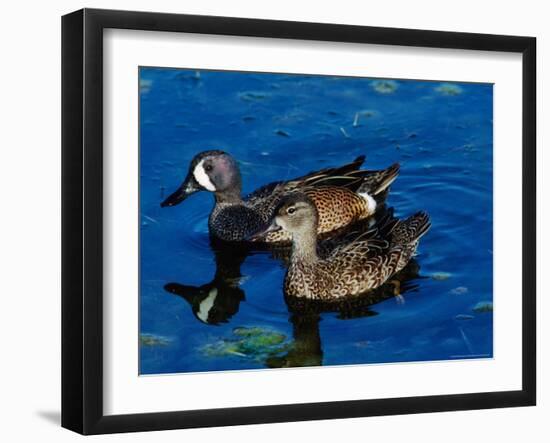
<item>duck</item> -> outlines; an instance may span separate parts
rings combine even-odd
[[[208,150],[195,155],[189,166],[187,176],[180,186],[161,203],[161,207],[171,207],[179,204],[191,195],[199,191],[207,191],[214,194],[215,204],[209,216],[208,224],[210,235],[225,242],[244,242],[251,234],[256,233],[269,223],[275,207],[284,196],[298,191],[307,195],[316,205],[318,217],[317,232],[320,236],[326,236],[359,220],[365,219],[373,215],[399,173],[399,163],[382,170],[367,170],[361,169],[366,156],[359,156],[352,162],[338,167],[321,169],[291,180],[273,182],[261,187],[243,198],[241,194],[242,188],[242,180],[237,162],[229,153],[219,150]],[[261,239],[256,239],[256,243],[291,243],[291,234],[282,230],[268,233]]]
[[[385,221],[382,226],[374,226],[370,230],[359,232],[351,239],[335,248],[325,258],[319,255],[317,247],[317,230],[319,219],[318,211],[312,199],[304,193],[296,193],[286,196],[279,202],[269,227],[251,236],[251,240],[262,237],[267,232],[287,231],[292,237],[292,246],[290,262],[284,280],[284,296],[322,301],[341,300],[349,297],[358,296],[381,286],[406,266],[415,254],[421,237],[427,233],[431,225],[429,216],[425,211],[418,212],[404,220]]]

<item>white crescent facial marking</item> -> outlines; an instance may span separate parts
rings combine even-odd
[[[377,205],[377,204],[374,198],[368,194],[359,192],[358,194],[367,202],[367,206],[370,213],[371,215],[375,212]]]
[[[215,187],[206,173],[203,166],[204,160],[201,160],[196,166],[193,172],[193,174],[198,183],[206,189],[212,192],[216,191]]]
[[[218,293],[217,288],[212,288],[209,292],[208,296],[200,303],[199,308],[197,315],[198,318],[205,323],[208,323],[208,316],[210,311],[213,306]]]

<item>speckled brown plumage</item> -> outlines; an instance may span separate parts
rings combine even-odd
[[[286,294],[285,301],[290,311],[302,315],[309,315],[326,312],[333,312],[337,313],[339,318],[351,318],[377,315],[372,306],[388,299],[396,297],[396,295],[406,296],[409,292],[418,291],[418,285],[416,281],[419,276],[420,265],[413,257],[406,266],[402,270],[395,274],[385,283],[381,286],[358,295],[339,298],[321,299],[307,299],[303,297],[294,297]]]
[[[293,246],[292,255],[284,284],[285,293],[289,296],[317,300],[339,299],[360,294],[380,286],[392,276],[404,268],[414,254],[421,236],[427,232],[430,226],[429,218],[426,213],[420,212],[403,221],[395,222],[389,228],[376,231],[374,236],[369,233],[360,233],[352,240],[336,248],[326,258],[320,258],[317,253],[316,234],[317,215],[311,199],[304,195],[298,195],[285,197],[277,209],[274,222],[293,235]]]
[[[306,188],[304,192],[314,203],[317,209],[319,216],[319,220],[317,232],[320,236],[332,232],[373,215],[374,211],[365,199],[358,194],[351,191],[347,188],[331,186],[314,187]],[[270,233],[266,236],[266,241],[270,243],[275,242],[291,242],[291,237],[290,233],[281,230],[276,232]]]

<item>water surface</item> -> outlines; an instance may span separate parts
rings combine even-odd
[[[140,73],[140,374],[153,374],[293,366],[379,363],[492,357],[492,216],[492,85],[400,80],[391,81],[355,78],[141,68]],[[432,229],[421,240],[417,258],[404,277],[400,298],[389,295],[373,306],[347,306],[328,312],[302,311],[286,304],[282,291],[284,266],[267,252],[217,251],[209,242],[207,221],[214,197],[206,192],[197,193],[178,206],[161,209],[160,202],[182,182],[194,154],[207,149],[222,149],[232,154],[240,164],[245,194],[270,181],[289,179],[320,168],[339,165],[365,153],[367,168],[383,168],[399,161],[402,170],[387,200],[401,218],[423,209],[431,215]]]

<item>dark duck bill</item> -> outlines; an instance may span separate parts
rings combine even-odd
[[[265,238],[269,233],[276,232],[282,229],[276,222],[274,218],[273,221],[266,227],[258,231],[247,236],[246,235],[245,241],[255,242],[264,240]]]
[[[192,175],[187,177],[177,190],[170,195],[161,203],[161,207],[169,207],[177,205],[182,202],[188,197],[192,194],[199,191],[203,189]]]

